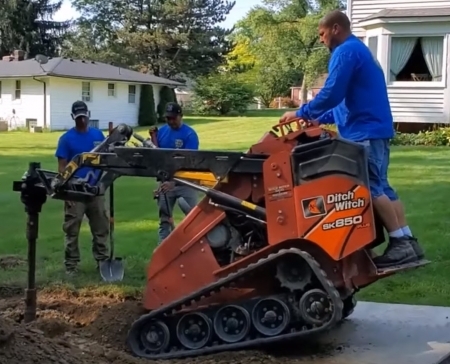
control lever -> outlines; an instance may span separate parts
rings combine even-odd
[[[136,133],[133,133],[134,138],[135,138],[142,143],[144,147],[150,148],[154,149],[158,147],[150,140],[152,139],[146,139],[140,135]]]

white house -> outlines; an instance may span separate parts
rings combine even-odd
[[[388,91],[395,122],[426,123],[450,123],[450,76],[449,63],[450,15],[450,0],[433,0],[429,1],[415,0],[348,0],[347,14],[352,22],[352,26],[354,34],[364,40],[383,68],[388,86]]]
[[[92,124],[103,129],[107,128],[110,121],[116,124],[122,122],[132,125],[137,125],[140,94],[140,87],[144,84],[152,84],[156,108],[159,101],[159,90],[165,85],[174,88],[182,85],[181,83],[103,63],[65,58],[50,58],[46,64],[40,64],[34,59],[23,59],[23,52],[15,51],[13,56],[4,58],[0,62],[0,120],[6,121],[10,128],[23,127],[34,125],[45,127],[54,130],[60,130],[69,129],[74,125],[70,115],[72,102],[79,100],[85,101],[91,112],[91,120]]]

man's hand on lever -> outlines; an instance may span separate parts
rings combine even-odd
[[[165,193],[171,190],[175,187],[175,182],[173,181],[167,181],[162,183],[159,189],[162,193]]]
[[[296,115],[296,111],[290,111],[285,113],[284,113],[281,118],[280,117],[279,123],[282,123],[297,119],[299,118]]]
[[[313,126],[318,128],[319,124],[317,121],[310,120],[306,120],[297,116],[296,111],[290,111],[283,114],[279,121],[279,123],[289,122],[294,120],[299,119],[301,124],[304,128]]]

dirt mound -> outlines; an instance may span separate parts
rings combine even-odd
[[[75,292],[43,293],[38,295],[37,319],[28,325],[23,322],[24,307],[22,296],[9,297],[0,295],[0,364],[54,363],[59,364],[145,364],[168,363],[145,360],[132,357],[125,348],[126,336],[131,323],[143,313],[140,300],[109,296],[81,296]],[[190,363],[213,364],[251,364],[284,362],[285,363],[308,363],[309,361],[287,358],[273,357],[262,352],[245,351],[241,352],[224,353],[196,358],[169,361],[173,364],[186,364]]]
[[[58,294],[41,294],[38,298],[37,320],[30,325],[43,332],[48,337],[55,337],[68,332],[75,333],[80,336],[88,337],[101,344],[108,344],[121,350],[124,349],[127,331],[130,326],[143,312],[140,301],[105,296],[95,297],[81,297],[74,293],[64,293]],[[19,323],[22,322],[24,310],[21,297],[5,299],[0,299],[0,315]]]

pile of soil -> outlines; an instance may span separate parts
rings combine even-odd
[[[0,364],[23,364],[40,362],[44,363],[77,364],[107,364],[135,364],[147,362],[133,357],[124,352],[126,335],[129,326],[141,313],[139,302],[135,301],[126,301],[115,298],[105,297],[79,297],[74,293],[64,293],[56,294],[43,294],[38,297],[37,320],[29,324],[23,323],[24,308],[21,297],[14,297],[0,298]]]
[[[126,336],[131,323],[142,314],[141,301],[135,298],[128,298],[109,296],[80,296],[77,292],[39,293],[38,298],[37,320],[25,325],[24,320],[23,292],[19,297],[14,290],[0,290],[0,364],[54,363],[59,364],[156,364],[156,361],[137,359],[129,354],[125,346]],[[310,363],[311,357],[307,360],[288,357],[275,357],[263,352],[251,351],[232,352],[181,360],[173,360],[169,363],[186,364],[190,363],[213,364],[254,364],[283,362],[288,363]],[[168,363],[160,360],[157,364]]]

